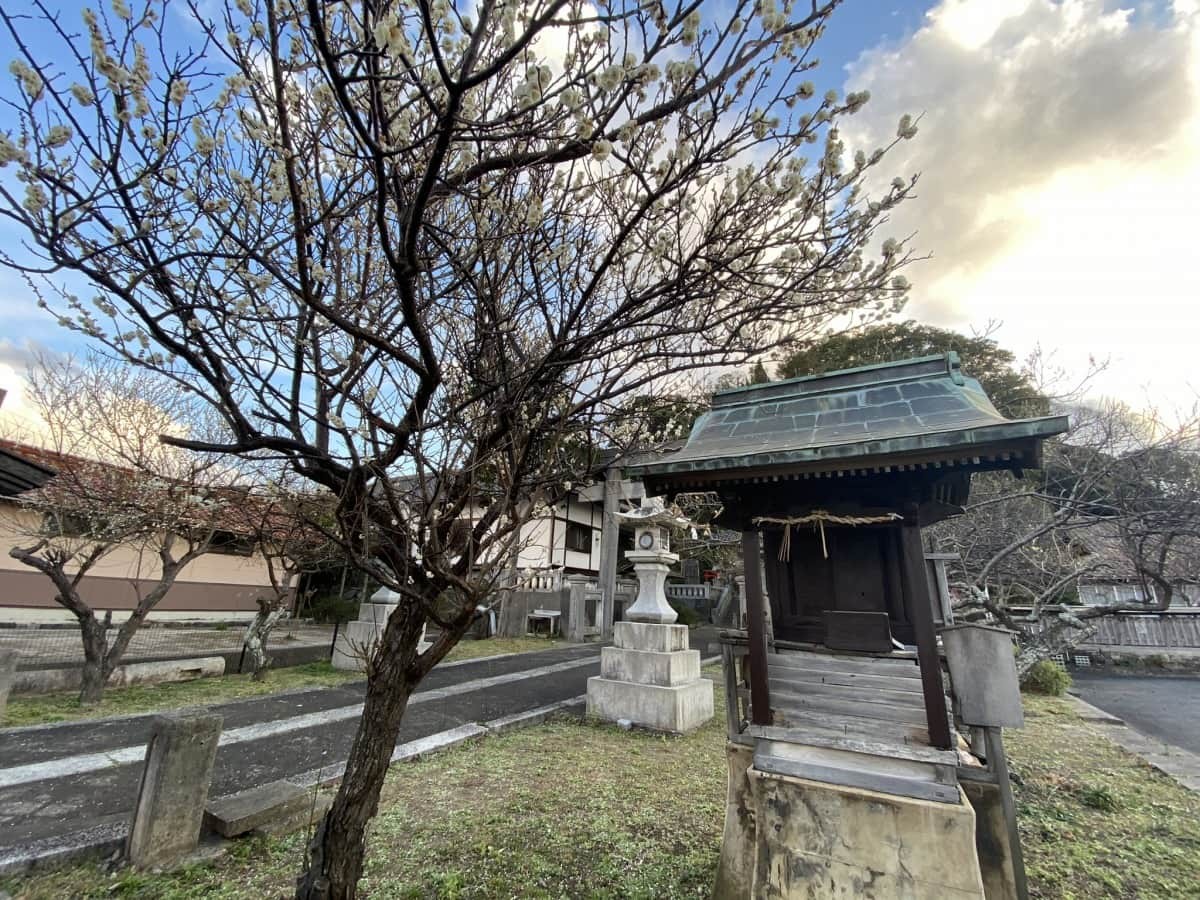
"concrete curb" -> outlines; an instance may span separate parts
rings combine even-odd
[[[89,856],[103,856],[117,852],[122,848],[128,834],[128,826],[125,822],[97,826],[62,837],[36,842],[11,853],[0,856],[0,875],[13,875],[64,864]],[[573,698],[482,723],[472,722],[398,745],[391,756],[390,764],[413,761],[427,755],[451,748],[472,739],[541,723],[551,716],[585,704],[586,695],[580,695]],[[339,761],[289,777],[285,780],[307,790],[330,786],[340,781],[346,760]]]
[[[1069,696],[1069,700],[1084,721],[1103,726],[1105,736],[1125,750],[1141,759],[1154,769],[1171,778],[1190,791],[1200,793],[1200,755],[1191,752],[1146,735],[1128,726],[1121,720],[1075,696]]]

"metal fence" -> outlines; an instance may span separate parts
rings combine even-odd
[[[134,635],[122,661],[127,663],[224,655],[241,652],[246,623],[215,624],[167,624],[150,622],[143,625]],[[57,627],[19,625],[14,627],[0,627],[0,649],[16,650],[20,670],[76,667],[82,665],[84,657],[79,629],[72,625]],[[284,620],[272,628],[267,645],[268,651],[293,647],[320,646],[330,649],[336,626]],[[116,634],[115,625],[110,632],[110,643]]]

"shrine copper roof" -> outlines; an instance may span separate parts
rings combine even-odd
[[[991,403],[977,380],[963,375],[957,353],[942,354],[733,389],[715,393],[711,409],[698,418],[683,449],[646,464],[629,467],[628,475],[677,483],[691,475],[710,482],[746,472],[850,470],[866,470],[890,462],[920,464],[924,458],[953,461],[953,454],[966,452],[969,460],[986,449],[997,450],[997,464],[1015,467],[1033,462],[1018,452],[1012,461],[1002,445],[1018,443],[1034,452],[1040,440],[1067,430],[1066,415],[1010,420],[1003,417]]]

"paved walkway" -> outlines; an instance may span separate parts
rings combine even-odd
[[[0,729],[0,871],[23,866],[31,856],[39,857],[52,850],[104,846],[121,840],[133,808],[152,716],[140,715],[26,728]],[[326,780],[341,773],[361,710],[364,682],[333,688],[302,690],[214,706],[225,718],[210,795],[219,797],[283,778],[309,783]],[[417,754],[433,740],[462,739],[536,710],[575,699],[586,693],[586,678],[599,673],[599,646],[591,644],[444,665],[432,671],[410,701],[401,730],[396,758]]]

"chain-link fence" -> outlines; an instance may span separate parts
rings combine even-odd
[[[121,662],[126,663],[234,654],[241,653],[246,626],[242,623],[169,624],[149,622],[143,625],[134,635]],[[18,669],[69,668],[82,665],[84,657],[79,629],[72,625],[57,627],[19,625],[14,627],[0,627],[0,650],[15,650],[18,656]],[[268,652],[301,647],[324,647],[327,659],[335,633],[335,625],[285,620],[272,628],[267,645]],[[110,632],[110,643],[116,633],[116,625]]]

